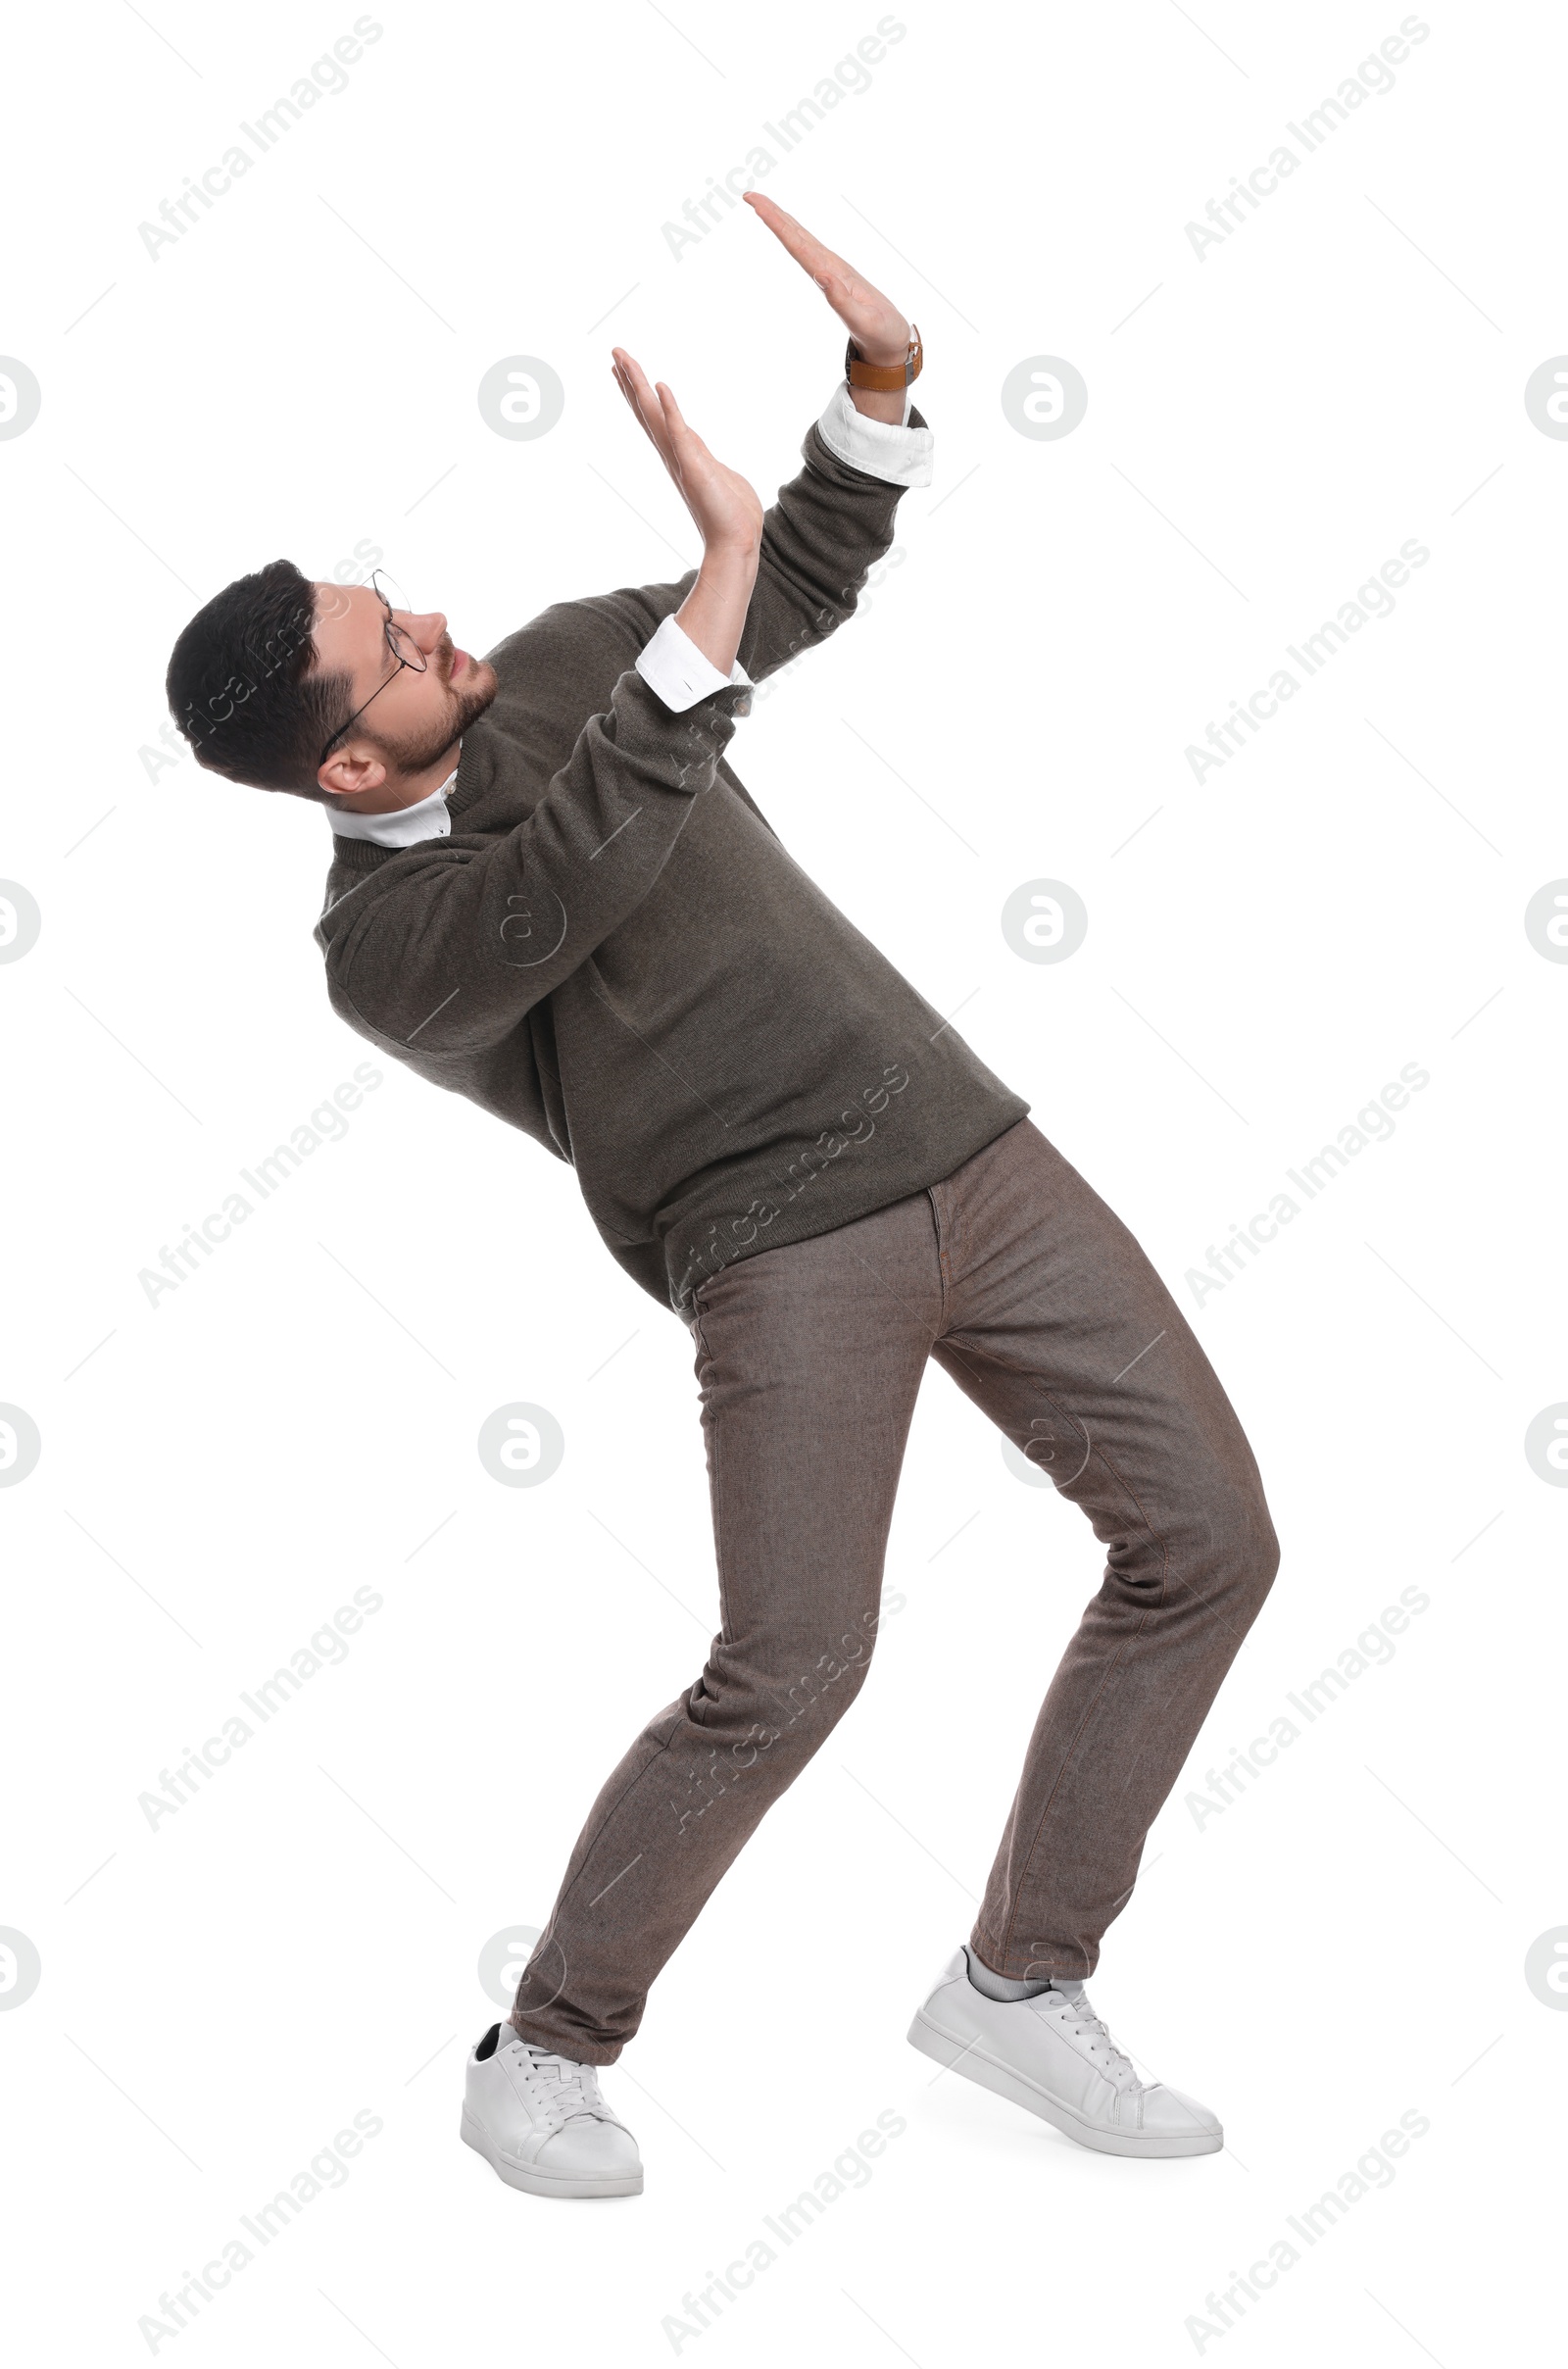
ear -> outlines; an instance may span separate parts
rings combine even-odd
[[[317,778],[319,787],[331,795],[345,798],[379,789],[387,779],[384,762],[363,743],[352,743],[330,755],[318,770]]]

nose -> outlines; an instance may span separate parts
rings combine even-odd
[[[435,613],[412,614],[399,621],[404,623],[422,652],[428,655],[438,649],[447,632],[447,620],[444,613]]]

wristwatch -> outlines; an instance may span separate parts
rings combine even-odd
[[[917,324],[912,324],[912,331],[905,361],[899,365],[877,367],[859,359],[853,337],[848,341],[846,352],[846,383],[862,391],[895,392],[907,387],[920,373],[923,362],[922,348]]]

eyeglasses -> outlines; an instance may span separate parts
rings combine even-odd
[[[408,604],[397,584],[383,570],[375,569],[368,580],[370,588],[379,600],[386,614],[384,630],[387,648],[395,663],[392,670],[364,704],[328,738],[319,755],[318,765],[324,763],[333,745],[365,712],[380,689],[386,688],[404,667],[421,672],[427,668],[427,658],[409,634],[394,621],[394,609],[409,613]]]

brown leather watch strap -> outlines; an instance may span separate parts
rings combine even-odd
[[[923,365],[923,353],[917,324],[912,324],[912,332],[905,361],[896,366],[877,366],[866,363],[858,357],[853,338],[846,345],[846,380],[849,385],[863,391],[890,392],[903,390],[919,375]]]

